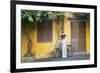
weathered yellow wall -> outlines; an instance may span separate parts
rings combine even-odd
[[[22,50],[21,48],[22,54],[22,58],[26,53],[27,49],[25,48],[27,48],[27,44],[26,37],[22,35],[25,35],[23,34],[22,33],[21,42],[22,40],[21,46]]]
[[[53,39],[52,42],[46,43],[41,43],[37,42],[37,26],[35,25],[34,27],[36,28],[32,29],[31,27],[30,31],[31,29],[30,35],[32,42],[32,46],[33,44],[32,49],[32,53],[35,54],[36,59],[37,58],[45,58],[49,56],[48,53],[50,53],[54,48],[57,38],[56,31],[57,33],[56,27],[56,23],[54,20],[53,24],[52,28],[53,28],[52,34],[53,34],[52,37],[53,35]],[[71,26],[70,21],[65,19],[64,22],[64,29],[65,33],[67,36],[67,45],[70,45],[71,43]],[[86,24],[86,52],[89,53],[90,51],[90,25],[88,24]],[[22,31],[22,55],[23,57],[26,53],[27,49],[27,42],[26,37],[23,33]],[[61,22],[60,25],[61,27]]]
[[[45,58],[49,56],[48,53],[50,53],[54,48],[56,41],[56,36],[57,38],[56,34],[57,30],[56,32],[56,24],[54,21],[52,25],[54,26],[52,26],[53,30],[52,33],[53,31],[52,35],[53,33],[53,37],[52,42],[42,43],[37,42],[37,27],[36,25],[34,29],[35,30],[31,29],[30,35],[32,42],[32,46],[33,44],[32,49],[32,53],[34,53],[36,58]],[[23,57],[26,53],[27,49],[27,42],[26,37],[23,33],[22,31],[22,55]],[[33,23],[33,25],[34,25],[34,24]],[[27,28],[28,28],[28,27],[27,26]]]
[[[34,48],[32,48],[35,52],[36,59],[37,58],[44,58],[48,57],[48,53],[49,53],[54,49],[54,45],[56,41],[56,36],[55,31],[56,33],[55,24],[53,21],[53,27],[52,25],[53,31],[52,35],[53,33],[53,37],[52,41],[54,42],[41,43],[37,42],[37,30],[33,31],[35,32],[31,34],[34,34],[33,38],[34,37],[33,43],[34,42],[33,44]]]
[[[71,25],[69,20],[65,19],[64,22],[64,29],[66,36],[67,41],[67,45],[71,45]]]
[[[86,24],[86,52],[89,53],[90,53],[90,25],[88,21]]]

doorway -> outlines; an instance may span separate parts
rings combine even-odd
[[[73,20],[75,21],[71,21],[71,43],[74,50],[74,53],[85,53],[86,51],[86,25],[85,21],[81,21]]]

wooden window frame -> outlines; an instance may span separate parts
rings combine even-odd
[[[37,24],[37,42],[40,43],[52,42],[53,36],[52,37],[53,32],[51,31],[53,31],[52,27],[53,29],[52,25],[52,21],[47,20],[43,20],[45,21],[39,22]],[[47,26],[47,27],[46,28],[46,26]],[[50,28],[49,29],[49,27],[50,27]],[[42,28],[42,29],[41,30],[41,28]],[[42,35],[41,36],[41,34],[42,34]],[[47,39],[48,38],[50,39]]]

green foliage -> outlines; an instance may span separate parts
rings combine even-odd
[[[29,23],[27,24],[34,22],[41,22],[43,20],[55,20],[59,18],[59,19],[63,19],[65,16],[64,12],[58,12],[50,11],[46,11],[32,10],[21,10],[21,20],[22,24],[26,24]],[[74,13],[74,17],[79,18],[86,19],[84,20],[89,20],[90,18],[90,14],[88,13]]]
[[[61,18],[61,19],[65,17],[65,16],[64,12],[58,12],[56,13],[57,17]]]
[[[88,13],[74,13],[74,15],[76,18],[80,18],[79,17],[85,20],[90,20],[90,14]]]
[[[21,13],[21,18],[22,24],[25,24],[30,23],[36,21],[41,21],[40,16],[41,16],[39,11],[26,10],[22,10]]]
[[[44,14],[45,18],[46,16],[48,20],[52,20],[56,18],[55,13],[51,11],[45,11]]]
[[[21,20],[22,24],[25,24],[33,22],[41,22],[43,19],[48,20],[54,20],[58,18],[64,18],[64,12],[59,12],[49,11],[45,11],[31,10],[22,10],[21,13]]]

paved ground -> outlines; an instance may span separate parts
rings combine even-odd
[[[88,54],[77,54],[75,55],[71,56],[73,57],[68,57],[68,60],[83,60],[90,59],[90,55]]]
[[[33,59],[29,60],[31,59],[27,59],[27,62],[41,62],[54,61],[65,61],[78,60],[86,60],[90,59],[90,55],[88,54],[75,54],[77,55],[69,56],[69,57],[64,59],[62,58],[51,58],[41,59],[35,60]]]
[[[67,58],[62,59],[64,58],[55,58],[45,59],[37,60],[37,62],[40,61],[38,62],[43,61],[64,61],[77,60],[86,60],[90,59],[90,55],[88,54],[78,54],[71,56]]]

